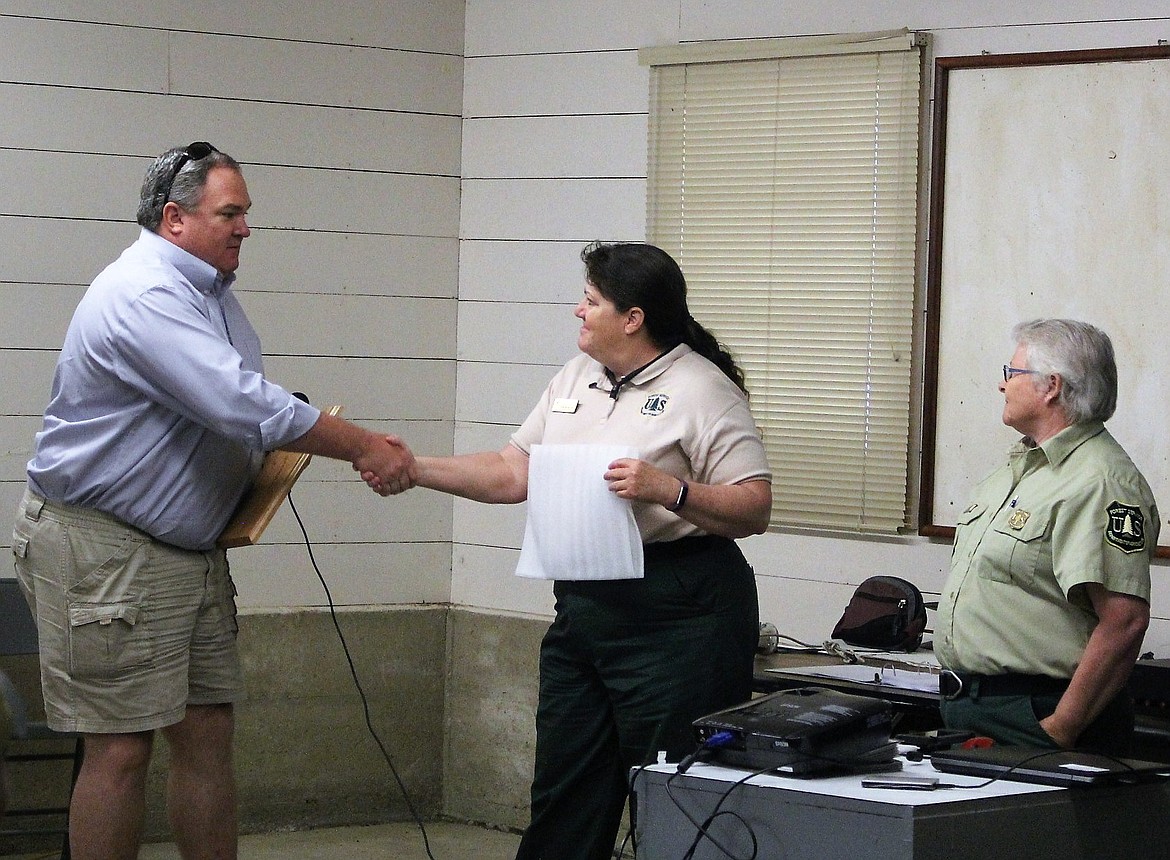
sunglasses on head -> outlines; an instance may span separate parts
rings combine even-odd
[[[174,182],[181,170],[188,162],[201,160],[217,150],[213,145],[205,141],[198,141],[190,144],[185,148],[173,167],[165,184],[160,192],[160,197],[164,204],[169,200]]]

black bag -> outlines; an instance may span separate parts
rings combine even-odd
[[[921,592],[913,583],[895,576],[873,576],[863,581],[856,589],[842,616],[834,628],[832,637],[853,645],[886,650],[914,651],[920,645],[927,621],[926,608]]]

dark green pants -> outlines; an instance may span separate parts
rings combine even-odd
[[[662,750],[670,761],[678,761],[696,748],[691,722],[701,716],[747,700],[751,695],[754,653],[758,640],[758,607],[753,572],[732,540],[716,538],[693,538],[647,547],[644,580],[557,582],[556,618],[542,641],[535,769],[532,791],[532,818],[517,854],[517,860],[603,860],[612,856],[626,798],[630,768],[655,761]]]
[[[991,738],[1002,744],[1056,748],[1056,744],[1039,725],[1039,721],[1054,713],[1060,694],[1047,695],[967,696],[941,703],[941,712],[946,728],[971,731]],[[1124,690],[1089,725],[1077,740],[1077,747],[1113,755],[1127,756],[1131,752],[1134,729],[1134,711],[1132,697]]]

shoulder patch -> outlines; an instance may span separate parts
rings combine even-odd
[[[1127,554],[1145,549],[1144,516],[1140,507],[1128,505],[1115,501],[1107,507],[1108,521],[1105,531],[1105,537],[1108,542]]]

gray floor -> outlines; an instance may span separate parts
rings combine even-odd
[[[245,836],[240,837],[239,860],[376,860],[429,860],[420,829],[412,823],[393,823],[382,825],[360,826]],[[512,860],[520,840],[518,835],[473,826],[429,821],[425,826],[431,854],[435,860]],[[153,844],[142,847],[138,860],[179,860],[178,850],[171,844]],[[54,860],[56,852],[14,856],[10,860]]]

